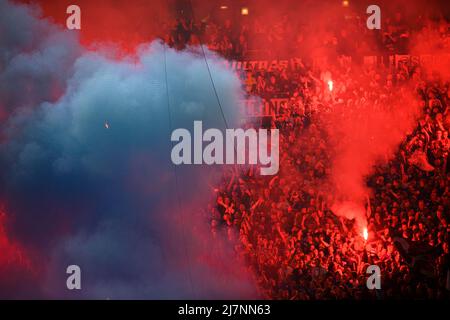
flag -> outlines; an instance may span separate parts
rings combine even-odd
[[[421,274],[430,278],[435,276],[435,266],[436,250],[432,247],[425,243],[420,243],[411,241],[407,239],[400,237],[394,237],[393,240],[395,246],[401,255],[406,261],[412,269]]]
[[[424,171],[433,171],[434,167],[428,162],[426,154],[422,151],[420,150],[416,150],[409,158],[408,160],[409,164],[413,165]]]

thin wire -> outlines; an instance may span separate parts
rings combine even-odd
[[[182,233],[182,240],[185,253],[185,257],[188,263],[188,273],[189,281],[191,289],[191,293],[195,296],[195,291],[193,285],[191,265],[186,244],[186,236],[184,228],[185,224],[184,217],[184,213],[181,204],[179,189],[179,183],[176,165],[173,166],[175,178],[175,189],[177,196],[177,200],[180,212],[181,212],[182,224],[183,225],[181,233]],[[172,120],[172,116],[170,104],[168,80],[167,72],[166,49],[166,45],[163,39],[164,65],[165,79],[166,87],[167,103],[169,126],[169,134],[173,131]]]
[[[218,105],[220,109],[221,115],[223,119],[226,129],[229,129],[228,123],[225,116],[219,97],[216,88],[211,72],[208,61],[207,60],[206,55],[200,33],[199,35],[199,41],[203,56],[207,69],[212,86]],[[192,18],[194,22],[196,21],[194,13],[193,5],[192,4],[192,0],[189,0],[189,2],[191,10]]]
[[[204,48],[201,35],[199,33],[198,37],[204,60],[206,65],[210,80],[220,111],[222,117],[225,125],[226,129],[230,129],[224,113],[220,100],[211,72]],[[191,9],[192,19],[195,24],[195,20],[196,21],[193,7],[192,2],[192,0],[189,0],[190,7]],[[234,145],[234,151],[237,156],[238,152],[236,145]]]
[[[198,37],[203,56],[210,80],[220,111],[223,120],[225,125],[226,129],[230,129],[224,113],[220,100],[214,81],[212,75],[208,61],[206,55],[203,44],[201,35],[199,33]],[[224,259],[216,253],[218,252],[217,248],[218,245],[217,245],[216,241],[213,241],[213,250],[216,255],[216,258],[220,258],[223,264]],[[195,18],[194,10],[192,2],[192,0],[189,0],[193,22],[195,23],[196,19]],[[234,149],[234,151],[237,156],[237,148],[235,144]],[[221,274],[221,280],[223,280],[225,275]]]

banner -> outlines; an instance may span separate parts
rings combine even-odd
[[[269,71],[275,71],[281,69],[298,69],[302,64],[302,60],[298,58],[281,60],[260,60],[238,61],[228,61],[224,62],[227,68],[230,68],[236,71],[248,71],[254,69],[263,69]],[[278,114],[281,105],[289,101],[289,98],[277,98],[265,99],[254,97],[245,100],[246,112],[246,117],[257,117],[270,116]],[[391,66],[397,67],[404,65],[408,66],[417,65],[425,65],[429,67],[437,67],[441,66],[443,62],[450,63],[450,54],[445,54],[441,55],[395,55],[387,56],[388,62]],[[411,157],[410,162],[425,171],[430,171],[434,169],[432,166],[424,161],[420,154],[416,154]],[[383,62],[384,58],[381,56],[364,56],[363,61],[364,65],[368,66],[372,65],[376,65]],[[341,57],[338,64],[352,64],[351,57]],[[320,65],[326,63],[326,58],[318,58],[313,61],[313,65]]]
[[[272,60],[254,60],[232,61],[225,61],[224,63],[227,68],[238,71],[244,71],[256,69],[261,69],[269,71],[284,69],[298,69],[302,64],[302,58],[290,58],[292,59]],[[398,67],[399,64],[404,63],[435,65],[444,61],[450,62],[450,54],[434,55],[426,54],[428,55],[394,55],[386,56],[389,64]],[[364,65],[375,65],[383,62],[383,56],[364,56],[363,61]],[[329,62],[326,57],[319,57],[314,59],[313,60],[313,65],[316,66],[324,65]],[[344,57],[340,57],[338,61],[340,65],[352,63],[352,58],[348,56]]]
[[[291,58],[293,59],[277,60],[259,60],[237,61],[225,61],[224,63],[227,68],[238,71],[243,71],[255,69],[261,69],[270,71],[272,70],[287,69],[285,68],[297,69],[302,64],[302,60],[299,58]]]
[[[265,99],[253,97],[243,101],[245,107],[246,117],[254,117],[271,116],[279,113],[280,108],[283,104],[288,102],[290,98],[279,98]]]

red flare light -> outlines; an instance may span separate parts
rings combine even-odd
[[[334,91],[333,90],[333,82],[334,81],[330,80],[328,82],[328,87],[330,92]]]

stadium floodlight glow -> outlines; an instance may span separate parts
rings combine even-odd
[[[348,7],[349,5],[349,1],[345,0],[343,1],[342,2],[342,6],[344,7]]]
[[[241,14],[244,15],[248,15],[249,13],[249,9],[247,7],[243,7],[242,9],[241,7]]]
[[[228,6],[224,5],[223,5],[219,7],[221,8],[220,9],[224,10],[228,9]]]

